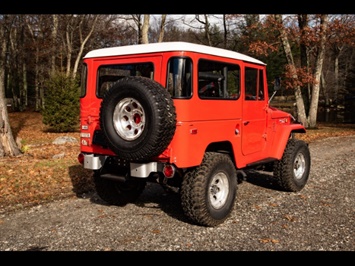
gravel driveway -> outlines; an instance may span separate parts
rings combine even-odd
[[[262,172],[249,172],[247,180],[239,184],[235,208],[230,218],[219,227],[209,228],[193,225],[183,215],[178,196],[173,193],[166,194],[158,184],[149,184],[137,203],[123,207],[107,206],[95,194],[80,198],[75,197],[13,212],[0,214],[0,251],[25,251],[29,250],[50,251],[258,251],[355,251],[355,136],[350,137],[336,137],[310,143],[312,164],[310,178],[305,188],[299,193],[286,193],[278,190],[270,175]]]

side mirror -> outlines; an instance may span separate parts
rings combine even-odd
[[[269,99],[268,103],[270,104],[270,103],[274,97],[277,92],[277,91],[281,89],[281,79],[280,77],[276,77],[274,83],[274,91],[273,93]]]
[[[280,77],[276,77],[274,83],[274,91],[276,91],[280,89],[281,87],[281,78]]]

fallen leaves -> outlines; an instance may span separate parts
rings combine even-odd
[[[22,155],[17,158],[6,157],[0,159],[0,205],[2,209],[7,209],[15,205],[32,205],[37,203],[68,196],[78,192],[91,190],[93,185],[91,182],[91,172],[84,169],[79,164],[77,160],[77,156],[80,151],[79,144],[68,143],[61,145],[55,145],[51,143],[59,136],[68,135],[79,139],[79,132],[75,133],[67,133],[63,134],[46,132],[42,122],[42,117],[40,113],[34,112],[14,113],[9,113],[9,117],[14,137],[21,139],[21,143],[27,147]],[[60,153],[65,153],[65,157],[58,159],[53,159],[53,156]],[[76,187],[79,183],[81,187]]]

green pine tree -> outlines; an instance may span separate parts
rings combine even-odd
[[[44,107],[42,111],[43,119],[43,123],[48,126],[50,131],[57,132],[73,132],[77,131],[79,127],[80,105],[79,97],[80,93],[80,86],[78,80],[68,77],[63,73],[55,73],[46,83],[46,87],[44,97]]]

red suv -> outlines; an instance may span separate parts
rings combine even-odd
[[[90,51],[83,59],[83,66],[80,120],[81,124],[81,152],[78,157],[84,168],[93,170],[97,194],[107,203],[121,206],[134,201],[139,197],[148,182],[156,182],[180,194],[183,211],[192,223],[205,226],[215,226],[222,223],[229,217],[234,205],[238,181],[246,176],[245,169],[260,169],[272,171],[274,177],[285,191],[299,192],[305,185],[310,173],[310,154],[307,143],[294,137],[294,133],[306,133],[305,128],[290,115],[269,105],[266,65],[257,59],[233,51],[185,42],[167,42],[107,48]],[[277,79],[275,88],[279,88]]]

